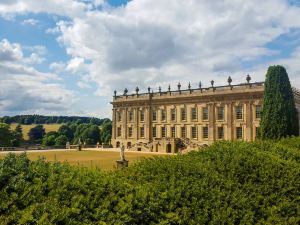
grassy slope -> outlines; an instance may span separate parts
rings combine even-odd
[[[275,143],[271,142],[257,142],[253,143],[237,142],[231,142],[217,143],[202,151],[174,157],[160,157],[148,159],[121,171],[105,173],[97,170],[71,168],[57,164],[52,165],[41,161],[29,162],[24,157],[18,158],[12,157],[0,162],[0,219],[5,224],[32,224],[36,223],[45,224],[300,224],[300,137]]]
[[[100,168],[104,170],[111,170],[115,168],[116,162],[120,157],[120,154],[117,152],[102,150],[104,151],[82,151],[69,150],[65,151],[58,151],[32,152],[28,152],[27,155],[30,160],[36,160],[43,157],[48,161],[52,161],[66,162],[72,165],[77,165],[92,168],[90,167],[96,168],[94,167]],[[127,152],[125,155],[127,160],[129,160],[130,165],[141,160],[146,158],[153,157],[156,153]],[[0,159],[5,158],[6,154],[0,154]]]
[[[57,131],[62,124],[43,124],[44,128],[45,128],[45,132],[47,133],[51,131]],[[23,137],[26,141],[27,140],[29,139],[28,134],[28,133],[32,127],[33,128],[37,124],[32,124],[30,125],[21,125],[23,130]],[[17,125],[18,124],[11,124],[11,129],[13,129],[14,130]]]

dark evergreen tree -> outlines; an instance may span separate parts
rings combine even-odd
[[[12,145],[15,147],[19,147],[22,141],[23,141],[23,137],[22,128],[20,124],[18,124],[15,129],[12,133],[13,134],[13,138]]]
[[[45,134],[45,130],[43,126],[44,125],[38,125],[30,129],[29,134],[28,132],[29,140],[32,141],[37,142],[42,140],[42,139]]]
[[[12,146],[13,135],[9,125],[4,123],[0,123],[0,146],[3,147],[8,147]]]
[[[288,75],[284,67],[279,65],[275,66],[270,66],[267,71],[265,84],[264,97],[264,103],[261,122],[260,125],[260,137],[263,139],[277,139],[288,136],[295,135],[299,135],[299,126],[297,110],[296,110],[294,98]]]

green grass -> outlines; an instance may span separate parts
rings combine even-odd
[[[110,170],[114,169],[116,165],[116,160],[120,159],[120,154],[117,152],[105,150],[101,151],[84,151],[67,150],[63,151],[28,152],[27,155],[30,160],[36,160],[40,158],[44,158],[48,161],[53,161],[66,162],[71,165],[80,166],[91,168],[100,168],[104,170]],[[129,159],[129,165],[131,165],[142,160],[143,159],[153,157],[156,153],[125,152],[125,156],[128,161]],[[4,158],[6,154],[0,154],[0,159]],[[161,154],[158,156],[162,156]]]
[[[38,124],[32,124],[30,125],[21,125],[22,127],[23,136],[24,140],[29,140],[28,132],[29,132],[31,128],[35,127]],[[59,127],[63,124],[42,124],[45,129],[46,134],[47,133],[51,131],[58,131]],[[16,128],[17,124],[14,123],[10,125],[12,130],[14,130]]]

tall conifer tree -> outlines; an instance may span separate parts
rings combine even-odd
[[[260,125],[260,137],[263,139],[277,139],[288,136],[295,135],[299,135],[299,126],[297,110],[296,110],[294,98],[288,75],[284,67],[279,65],[275,66],[269,66],[266,76],[264,95],[264,104],[262,113],[262,117]]]

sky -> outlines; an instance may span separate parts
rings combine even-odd
[[[237,0],[218,0],[214,1],[200,0],[42,0],[0,0],[0,116],[24,114],[93,116],[101,118],[111,117],[111,103],[114,89],[121,95],[126,87],[132,94],[137,86],[144,93],[149,85],[156,92],[159,86],[166,91],[169,83],[174,90],[179,81],[184,89],[190,81],[193,88],[200,82],[205,86],[209,86],[211,80],[215,80],[215,86],[226,84],[228,76],[232,77],[234,85],[245,82],[246,75],[250,74],[252,81],[264,81],[268,65],[283,65],[287,70],[292,86],[300,89],[300,0],[253,0],[249,1]]]

